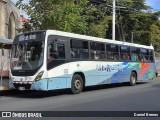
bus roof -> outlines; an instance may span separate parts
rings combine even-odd
[[[66,32],[59,31],[55,30],[48,30],[47,29],[46,34],[51,35],[49,34],[61,36],[74,38],[88,40],[100,42],[109,43],[113,44],[124,45],[136,47],[150,49],[154,49],[152,45],[150,46],[143,45],[137,44],[126,42],[119,41],[115,40],[114,42],[114,40],[101,38],[88,36],[84,35],[77,34]]]

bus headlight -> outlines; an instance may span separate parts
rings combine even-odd
[[[40,80],[42,78],[44,71],[42,71],[36,76],[35,81],[35,82]]]

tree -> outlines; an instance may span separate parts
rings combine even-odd
[[[42,29],[51,29],[60,30],[64,31],[77,33],[81,34],[85,34],[87,29],[85,19],[81,14],[84,8],[88,1],[86,0],[82,0],[77,4],[72,0],[44,0],[46,1],[38,0],[30,0],[28,5],[26,2],[25,4],[23,0],[19,0],[17,3],[17,6],[22,9],[29,15],[30,19],[30,23],[33,27],[31,28],[35,30]]]
[[[133,32],[134,36],[134,43],[149,45],[151,44],[150,35],[150,26],[158,20],[158,13],[154,13],[147,11],[151,8],[149,6],[145,5],[146,0],[138,0],[140,1],[134,0],[121,0],[116,2],[116,39],[118,40],[131,42],[131,37]],[[111,39],[112,29],[111,24],[110,22],[109,31],[107,31],[108,38]],[[106,6],[112,5],[112,0],[107,0]]]
[[[30,17],[30,23],[24,25],[23,31],[30,31],[30,29],[34,30],[45,29],[52,29],[82,34],[99,37],[105,37],[112,40],[112,0],[48,0],[44,1],[40,0],[30,0],[28,5],[22,0],[17,1],[17,6],[25,11]],[[131,42],[131,34],[134,33],[134,43],[144,44],[149,45],[152,43],[155,47],[159,47],[160,45],[158,36],[159,32],[159,25],[158,21],[160,16],[160,12],[153,13],[149,11],[150,7],[145,4],[146,0],[116,0],[116,40],[126,41]]]
[[[28,5],[21,0],[17,1],[17,6],[25,11],[30,17],[30,23],[26,25],[25,23],[23,31],[26,30],[30,30],[27,28],[32,28],[32,30],[45,29],[52,29],[64,31],[77,33],[80,34],[84,34],[99,37],[104,37],[106,36],[106,32],[108,28],[108,23],[111,19],[111,17],[108,17],[101,9],[101,7],[92,6],[89,1],[90,0],[49,0],[45,1],[37,0],[30,0]],[[34,27],[29,27],[29,25],[31,25]]]
[[[160,20],[157,21],[157,22],[151,25],[150,39],[153,46],[154,46],[155,50],[155,51],[159,49],[160,49]]]
[[[98,6],[94,5],[91,3],[92,5],[89,4],[84,11],[83,14],[85,17],[87,25],[87,35],[92,36],[105,38],[106,36],[106,32],[108,29],[108,24],[111,20],[112,19],[111,16],[106,15],[104,11],[103,13],[102,6]]]

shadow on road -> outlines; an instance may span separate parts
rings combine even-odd
[[[6,96],[20,98],[34,98],[32,99],[38,98],[36,99],[41,98],[51,97],[55,96],[68,95],[70,94],[71,96],[71,93],[69,89],[63,89],[61,90],[44,91],[22,91],[14,90],[4,91],[0,91],[0,96]],[[96,90],[108,89],[112,89],[120,87],[132,87],[130,86],[126,83],[121,83],[117,84],[117,83],[115,84],[110,84],[102,85],[87,87],[84,89],[84,93],[86,91],[92,91],[94,92]],[[149,82],[138,82],[137,85],[149,84]],[[157,87],[160,87],[160,84],[157,84]]]
[[[131,86],[127,83],[113,83],[115,84],[110,84],[100,85],[96,86],[86,87],[84,91],[90,91],[95,90],[108,89],[116,88],[121,87],[128,87],[126,86],[131,87],[133,86]],[[147,84],[150,82],[137,82],[136,86],[139,85]]]
[[[28,91],[30,90],[23,91],[13,90],[15,91],[2,92],[2,95],[0,91],[1,96],[0,94],[0,96],[17,97],[15,98],[42,98],[49,97],[58,96],[66,94],[69,94],[69,92],[66,92],[69,90],[66,90],[62,89],[64,90],[59,90],[45,91]]]
[[[27,94],[27,93],[31,93],[33,91],[25,91],[21,92],[23,91],[13,90],[7,90],[3,91],[0,91],[0,96],[9,96],[20,95],[24,93]]]

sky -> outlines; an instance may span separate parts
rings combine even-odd
[[[160,11],[160,0],[146,0],[146,4],[149,6],[150,6],[156,11]],[[10,0],[14,3],[15,3],[19,0]],[[24,14],[25,15],[23,16],[28,18],[28,16]],[[26,1],[27,1],[28,0],[26,0]]]
[[[150,6],[157,11],[158,9],[160,12],[160,0],[147,0],[146,4],[149,6]]]

